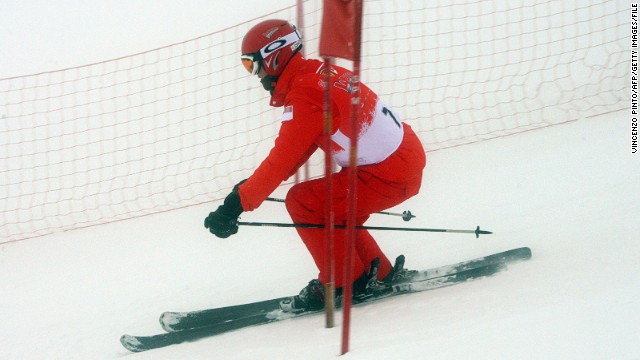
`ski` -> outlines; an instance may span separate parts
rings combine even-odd
[[[239,305],[187,312],[165,312],[161,315],[159,320],[162,327],[167,332],[184,330],[190,328],[203,327],[220,323],[224,323],[236,319],[252,315],[264,315],[275,308],[278,308],[281,301],[290,297],[283,297],[274,299]]]
[[[248,304],[223,308],[184,313],[191,314],[181,318],[190,320],[174,322],[180,326],[190,324],[191,328],[184,328],[168,327],[174,331],[148,336],[141,336],[123,335],[120,340],[123,346],[134,353],[200,339],[247,327],[270,323],[320,313],[324,310],[301,312],[297,313],[283,312],[279,307],[280,298]],[[387,291],[353,306],[362,306],[380,300],[400,295],[431,290],[461,283],[470,280],[493,275],[506,267],[508,263],[521,260],[528,260],[531,256],[530,248],[519,248],[473,260],[420,272],[418,276],[407,281],[391,285]],[[169,322],[170,317],[164,313],[160,319]],[[197,320],[197,314],[204,314],[205,321]],[[423,278],[429,271],[434,275],[430,278]]]
[[[230,306],[226,307],[186,312],[164,312],[160,317],[160,325],[167,331],[176,331],[199,327],[209,326],[252,315],[263,315],[277,307],[280,302],[288,297],[269,300],[256,302],[248,304]],[[419,271],[412,277],[404,280],[407,282],[413,282],[445,276],[488,265],[499,263],[505,264],[511,262],[521,260],[525,260],[531,257],[531,251],[528,247],[523,247],[502,252],[479,258],[461,262],[456,264],[443,266],[427,270]]]

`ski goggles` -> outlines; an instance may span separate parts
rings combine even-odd
[[[261,60],[259,55],[257,54],[247,54],[241,56],[241,61],[245,69],[252,75],[256,75],[259,73],[261,66]]]

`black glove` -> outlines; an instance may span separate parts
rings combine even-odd
[[[208,228],[211,233],[221,238],[226,238],[238,232],[238,218],[243,211],[238,191],[239,185],[245,181],[242,181],[235,186],[230,194],[225,199],[223,204],[219,206],[215,212],[211,212],[204,221],[205,228]]]

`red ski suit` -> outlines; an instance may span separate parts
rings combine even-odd
[[[357,187],[357,221],[360,226],[366,221],[370,214],[390,208],[417,194],[421,185],[422,172],[426,164],[425,152],[418,138],[408,125],[401,123],[399,115],[381,102],[376,94],[363,84],[360,84],[360,100]],[[279,78],[271,99],[271,106],[284,106],[280,130],[274,146],[267,157],[247,180],[238,188],[243,210],[248,211],[254,210],[285,180],[294,174],[323,143],[324,118],[322,109],[326,66],[318,60],[308,60],[297,54],[291,60]],[[335,225],[345,225],[347,216],[347,177],[350,125],[349,117],[351,105],[350,80],[352,73],[338,66],[332,66],[330,84],[333,125],[331,150],[337,163],[344,168],[333,176],[334,191],[333,200]],[[286,207],[294,223],[324,224],[325,212],[325,179],[317,179],[300,183],[292,187],[286,197]],[[376,257],[380,258],[379,280],[390,272],[392,265],[368,231],[358,230],[356,234],[356,247],[352,279],[357,279],[368,267],[371,261]],[[320,272],[318,278],[323,285],[329,280],[324,269],[324,229],[296,228],[299,234],[312,256]],[[336,229],[334,237],[335,281],[336,289],[343,286],[346,230]]]

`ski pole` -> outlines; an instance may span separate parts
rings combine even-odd
[[[402,213],[398,213],[382,211],[377,213],[378,214],[388,215],[401,217],[404,221],[410,221],[411,219],[417,217],[408,210]],[[266,198],[267,201],[278,202],[284,203],[285,201],[284,199],[269,197]]]
[[[405,221],[410,221],[411,219],[417,217],[408,210],[401,213],[388,212],[384,211],[378,212],[378,214],[382,214],[387,215],[403,217],[401,218]]]
[[[475,230],[463,230],[445,229],[423,228],[414,228],[392,227],[370,226],[356,226],[356,230],[391,230],[402,231],[425,232],[435,232],[458,233],[471,233],[476,235],[476,238],[479,238],[479,235],[492,234],[492,231],[481,230],[479,225]],[[238,225],[249,226],[279,227],[298,228],[324,228],[324,224],[294,223],[284,223],[262,222],[238,222]],[[345,229],[346,225],[335,225],[335,229]]]

